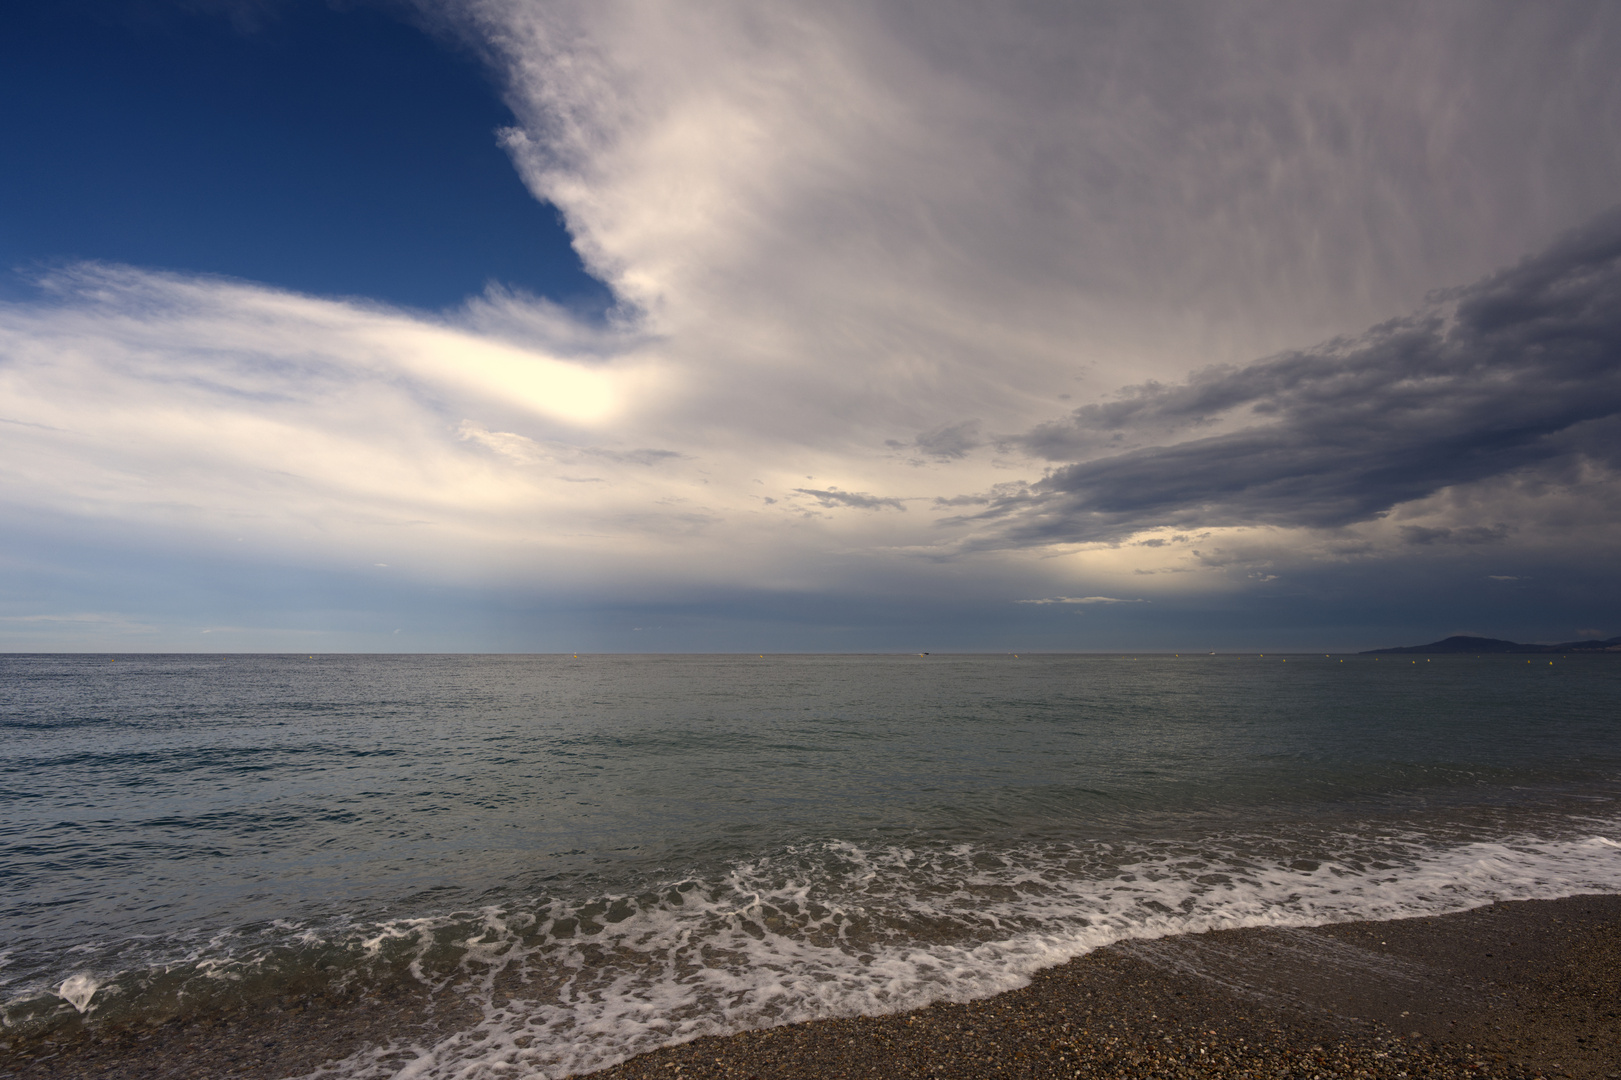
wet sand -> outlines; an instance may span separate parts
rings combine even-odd
[[[1580,1080],[1621,1080],[1621,895],[1507,903],[1452,915],[1292,930],[1231,930],[1111,946],[1041,973],[1026,988],[964,1005],[940,1005],[892,1016],[821,1021],[692,1042],[641,1056],[593,1075],[596,1080],[696,1078],[1249,1077],[1571,1077]],[[0,1048],[0,1078],[73,1080],[202,1076],[268,1080],[309,1071],[324,1061],[413,1032],[423,1042],[465,1020],[404,986],[382,999],[288,1002],[231,1016],[187,1019],[144,1031],[94,1031]]]

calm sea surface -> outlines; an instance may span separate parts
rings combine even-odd
[[[412,1076],[563,1075],[696,1034],[985,995],[1018,985],[1033,971],[1113,940],[1222,926],[1310,923],[1455,910],[1499,900],[1621,889],[1621,656],[1523,657],[997,656],[230,656],[0,656],[0,996],[8,1029],[147,1018],[325,988],[351,993],[405,978],[478,1005],[482,1021],[419,1053]],[[351,1077],[390,1076],[400,1063],[373,1050],[342,1065]]]

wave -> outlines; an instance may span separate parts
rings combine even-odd
[[[646,1050],[702,1036],[840,1015],[887,1013],[987,996],[1026,984],[1031,974],[1113,942],[1230,927],[1295,926],[1437,914],[1507,900],[1621,891],[1621,817],[1566,821],[1561,835],[1523,834],[1506,838],[1372,826],[1138,843],[1029,843],[998,850],[967,844],[865,845],[839,840],[800,844],[705,875],[645,881],[636,889],[575,898],[544,897],[413,918],[317,925],[279,922],[181,941],[131,941],[97,955],[102,972],[147,950],[170,958],[102,976],[92,964],[53,985],[14,986],[5,1021],[12,1028],[69,1012],[93,1021],[321,982],[351,991],[401,978],[476,1008],[478,1020],[430,1045],[405,1041],[370,1047],[311,1075],[346,1080],[478,1078],[523,1074],[556,1077],[602,1068]]]

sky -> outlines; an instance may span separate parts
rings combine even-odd
[[[1110,2],[498,0],[40,0],[0,16],[0,651],[373,652],[1335,651],[1427,642],[1456,632],[1544,642],[1621,634],[1621,20],[1609,2]]]

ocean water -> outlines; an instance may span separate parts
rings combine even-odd
[[[368,1048],[323,1074],[346,1077],[561,1076],[701,1034],[983,996],[1023,984],[1031,972],[1119,939],[1240,925],[1302,925],[1460,910],[1498,900],[1621,890],[1621,657],[1248,656],[0,656],[0,1017],[11,1032],[221,1010],[316,990],[358,994],[404,980],[473,1007],[473,1020],[431,1045]]]

